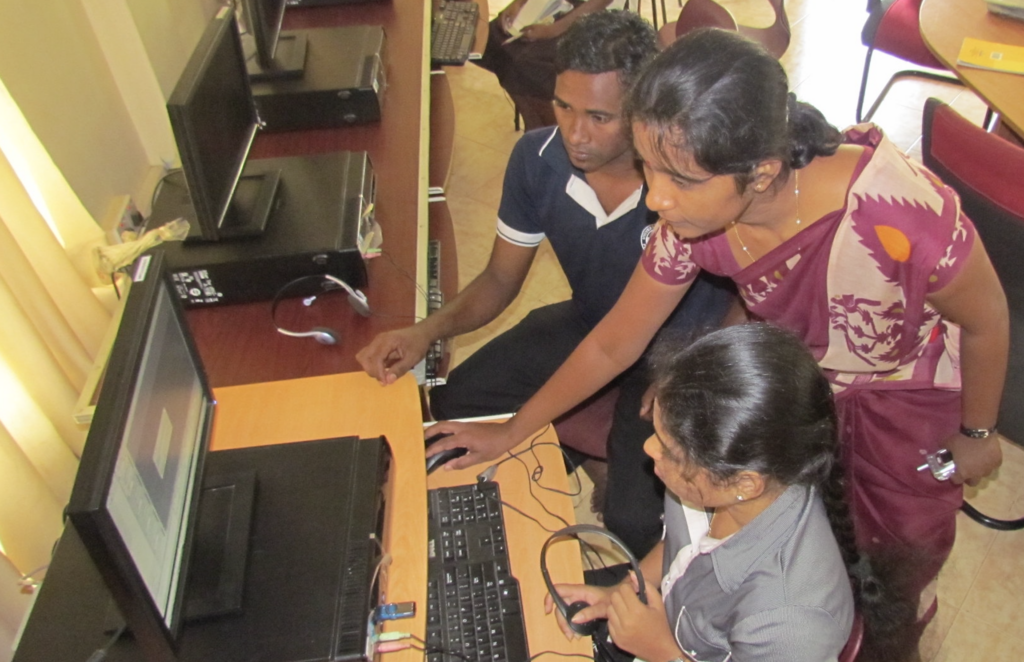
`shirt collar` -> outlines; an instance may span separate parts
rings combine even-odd
[[[787,488],[771,505],[712,552],[711,556],[716,576],[724,592],[731,592],[739,588],[764,557],[773,554],[789,541],[800,522],[807,517],[815,493],[814,488],[793,484]]]
[[[564,146],[558,127],[554,127],[548,137],[540,147],[539,155],[558,172],[566,174],[568,178],[565,190],[566,194],[581,207],[593,216],[597,229],[604,226],[636,209],[643,198],[643,183],[611,213],[606,213],[598,198],[597,194],[587,182],[584,173],[572,165]]]

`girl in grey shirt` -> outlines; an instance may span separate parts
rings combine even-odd
[[[637,597],[637,578],[633,575],[614,588],[565,584],[556,587],[567,603],[583,601],[591,605],[574,616],[574,622],[607,619],[608,653],[620,660],[722,662],[769,661],[816,662],[836,660],[850,636],[858,609],[865,622],[864,659],[903,660],[912,653],[899,643],[917,640],[905,634],[916,618],[912,600],[902,600],[895,582],[879,577],[898,571],[897,553],[888,563],[871,562],[854,548],[852,524],[844,497],[831,388],[808,350],[792,334],[766,324],[746,324],[717,331],[688,346],[668,339],[657,344],[652,359],[655,374],[654,433],[644,446],[667,490],[664,539],[641,563],[649,599],[645,606]],[[566,636],[577,636],[560,617]]]

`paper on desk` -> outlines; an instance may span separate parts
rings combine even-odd
[[[570,11],[574,7],[566,0],[527,0],[511,23],[508,29],[510,37],[517,38],[521,35],[523,28],[529,25],[552,22],[556,14]]]
[[[566,0],[527,0],[508,28],[510,39],[506,43],[520,37],[523,29],[529,25],[554,22],[555,16],[561,13],[565,13],[573,9],[573,5]],[[625,7],[626,0],[613,0],[606,9],[615,9],[620,10]]]
[[[1008,73],[1024,74],[1024,46],[1014,46],[970,38],[965,38],[958,56],[958,64],[966,66]]]
[[[990,12],[1024,21],[1024,0],[987,0],[987,7]]]

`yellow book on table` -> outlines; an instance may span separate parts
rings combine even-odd
[[[1024,74],[1024,46],[1016,46],[992,42],[971,38],[965,38],[958,56],[958,64],[973,67],[996,71],[1020,74]]]

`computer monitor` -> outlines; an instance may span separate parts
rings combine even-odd
[[[146,254],[137,261],[121,324],[114,342],[68,507],[67,513],[109,589],[127,625],[146,653],[149,660],[172,660],[183,619],[185,586],[199,499],[202,471],[213,415],[214,402],[176,294],[163,274],[161,253]]]
[[[243,0],[245,32],[243,36],[243,45],[247,58],[247,68],[251,81],[258,82],[301,77],[304,72],[306,54],[308,47],[307,35],[300,31],[281,32],[281,28],[287,0]]]
[[[206,29],[177,83],[167,103],[169,118],[181,160],[191,214],[186,213],[191,224],[189,238],[210,241],[233,237],[260,235],[265,228],[277,188],[279,173],[264,173],[253,177],[243,176],[243,169],[260,124],[253,100],[234,12],[226,5],[219,10]],[[180,183],[168,178],[159,190],[160,196],[175,197]],[[154,208],[162,203],[158,195]]]

